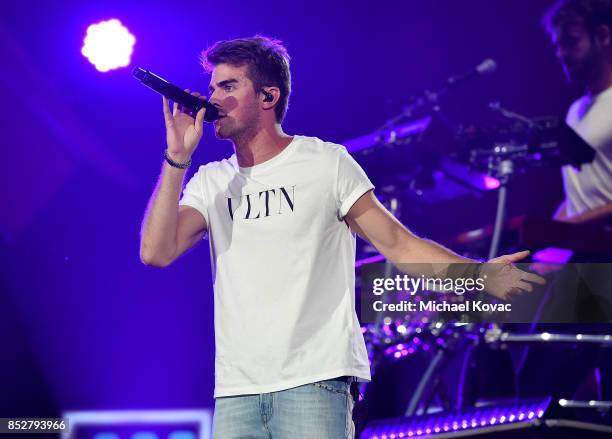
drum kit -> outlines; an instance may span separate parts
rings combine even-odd
[[[371,363],[372,381],[361,386],[362,404],[367,404],[367,420],[371,423],[402,422],[436,413],[448,413],[525,398],[544,397],[561,399],[580,405],[581,401],[576,400],[591,375],[612,374],[612,325],[589,326],[587,334],[584,325],[542,325],[536,322],[518,324],[476,323],[444,319],[435,314],[420,313],[398,319],[383,315],[375,322],[361,326]],[[437,186],[443,177],[462,190],[496,190],[496,213],[491,225],[457,235],[450,243],[459,245],[476,240],[488,242],[486,253],[468,255],[489,260],[504,251],[502,234],[516,232],[515,245],[534,249],[548,246],[576,244],[586,253],[611,256],[612,232],[608,229],[583,227],[525,216],[508,220],[506,207],[511,183],[516,176],[538,167],[558,167],[567,164],[576,166],[593,160],[595,151],[563,122],[554,117],[529,118],[505,108],[498,102],[489,103],[489,110],[500,116],[503,122],[493,128],[482,129],[472,126],[456,128],[446,120],[439,99],[457,83],[456,77],[436,93],[426,91],[413,100],[402,112],[371,133],[345,142],[347,148],[377,185],[378,194],[391,212],[401,219],[401,204],[422,196],[424,189]],[[612,386],[606,380],[593,379],[587,394],[600,415],[597,422],[612,424],[612,405],[603,401],[604,396],[612,400]],[[357,262],[357,267],[373,262],[385,262],[381,255],[369,254]],[[564,373],[560,367],[569,357],[576,360]],[[568,238],[575,231],[582,237],[573,242]],[[437,193],[445,195],[443,186]],[[547,385],[533,386],[538,381]]]

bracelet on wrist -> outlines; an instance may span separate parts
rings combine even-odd
[[[180,169],[184,169],[188,168],[191,164],[192,162],[191,157],[187,162],[183,163],[180,163],[175,161],[169,156],[168,151],[169,150],[165,150],[164,155],[165,161],[171,166]]]

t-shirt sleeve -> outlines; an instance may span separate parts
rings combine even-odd
[[[179,205],[185,205],[194,208],[200,212],[204,218],[208,226],[210,226],[208,211],[208,204],[204,186],[205,166],[201,166],[198,170],[188,181],[183,191],[182,196],[179,202]]]
[[[336,191],[338,206],[338,218],[343,219],[346,215],[354,203],[366,192],[375,188],[364,171],[361,167],[348,152],[345,147],[340,147],[339,152],[337,172]]]

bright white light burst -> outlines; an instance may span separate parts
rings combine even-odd
[[[135,42],[135,38],[123,24],[117,18],[93,24],[88,27],[81,52],[100,72],[106,72],[110,70],[128,66]]]

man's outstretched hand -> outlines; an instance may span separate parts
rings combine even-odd
[[[531,253],[528,251],[522,251],[513,254],[500,256],[490,260],[482,266],[480,273],[480,277],[484,279],[484,286],[486,291],[490,294],[500,299],[507,300],[516,294],[520,294],[533,291],[533,284],[545,285],[546,281],[543,277],[537,275],[517,268],[514,263],[527,257]]]

